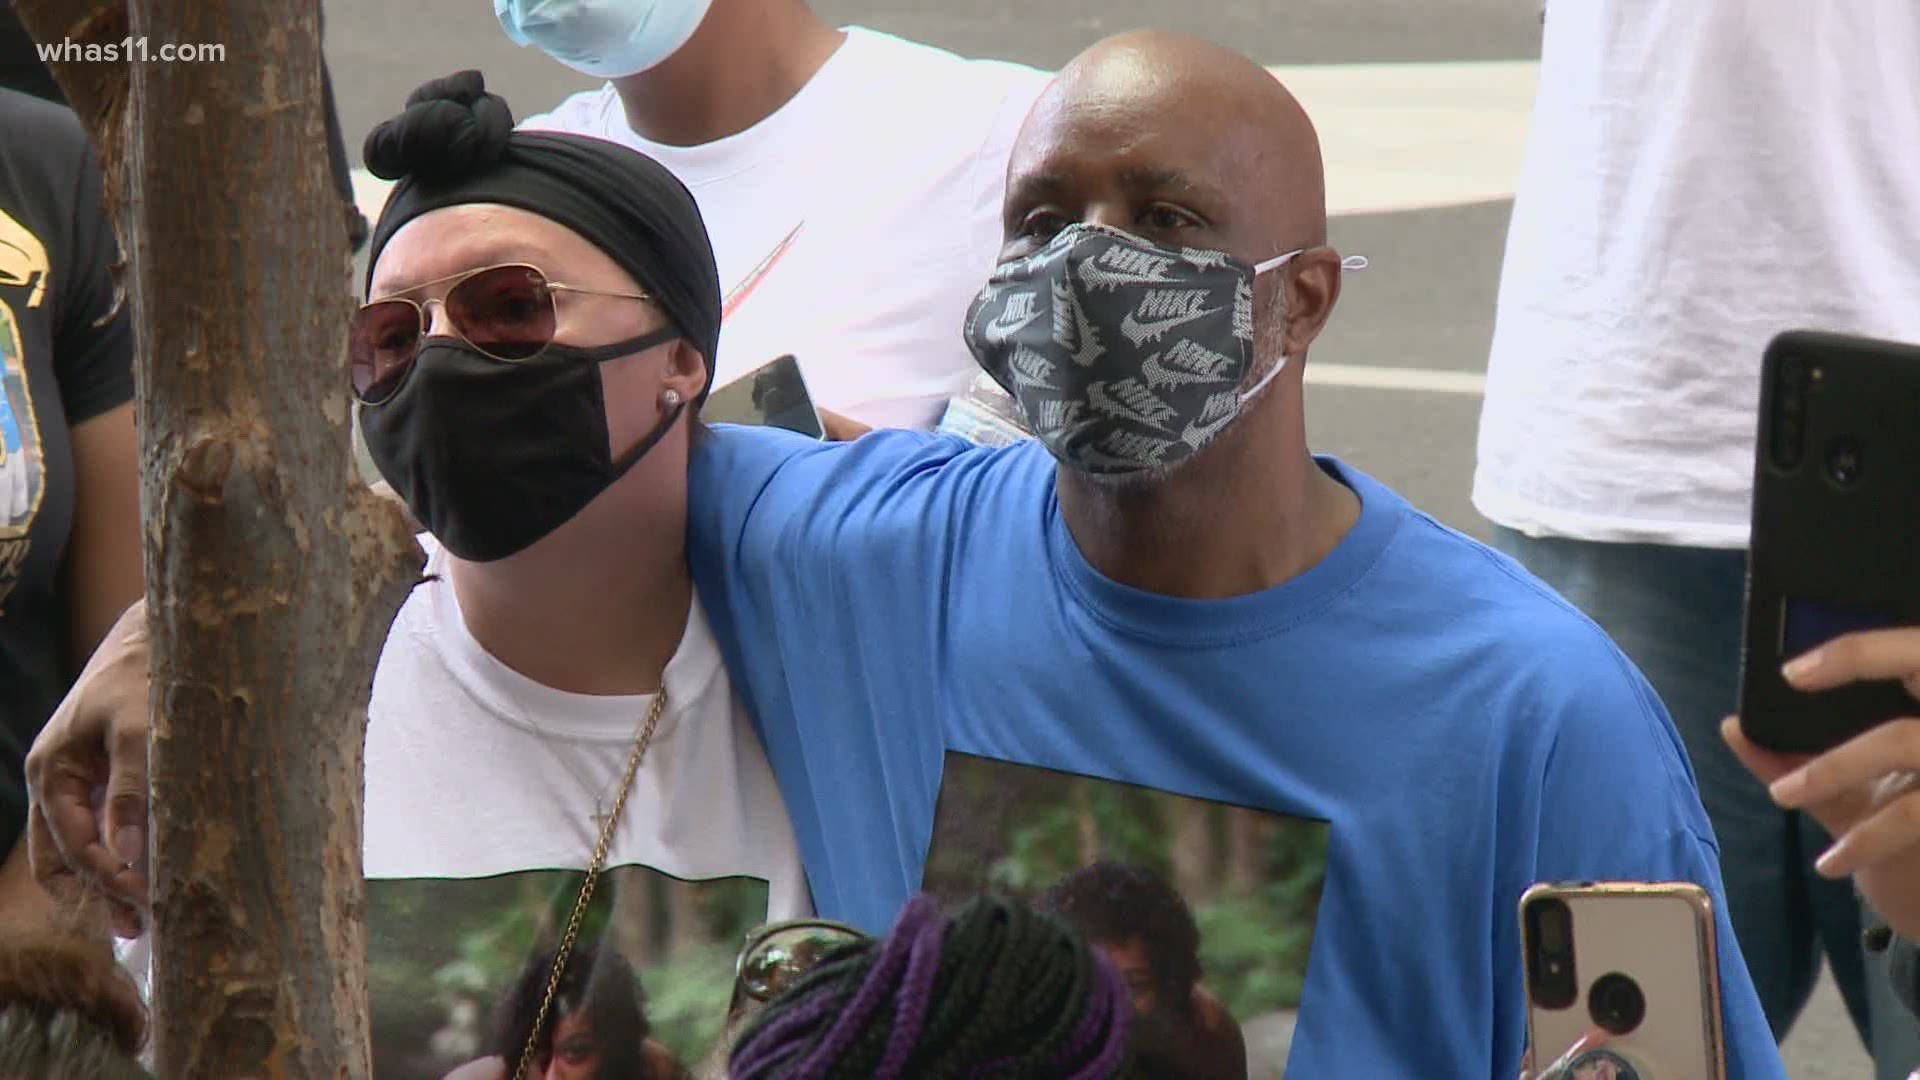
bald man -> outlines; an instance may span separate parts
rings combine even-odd
[[[1149,33],[1105,41],[1069,65],[1036,103],[1011,157],[1002,258],[962,329],[975,358],[1020,404],[1038,439],[995,451],[921,433],[887,432],[825,447],[775,431],[723,428],[694,457],[689,551],[735,680],[759,721],[802,846],[819,911],[881,929],[919,885],[948,751],[1031,765],[1331,823],[1330,856],[1289,1073],[1308,1077],[1514,1077],[1526,1041],[1516,901],[1537,880],[1690,880],[1721,896],[1714,843],[1669,719],[1643,679],[1597,628],[1509,560],[1439,524],[1351,465],[1307,451],[1301,373],[1341,294],[1342,257],[1329,248],[1316,132],[1294,99],[1257,65],[1206,43]],[[1720,952],[1731,1074],[1740,1078],[1784,1075],[1724,917]]]

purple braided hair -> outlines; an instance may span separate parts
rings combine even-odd
[[[872,970],[839,1019],[811,1055],[801,1063],[793,1080],[824,1080],[830,1068],[858,1036],[872,1015],[889,997],[895,980],[910,958],[922,928],[937,917],[937,904],[929,897],[921,895],[909,902]]]
[[[773,1070],[804,1048],[804,1042],[794,1043],[793,1035],[808,1031],[840,1006],[840,1001],[832,996],[822,994],[775,1019],[745,1048],[746,1052],[732,1063],[732,1075],[743,1080],[762,1075],[772,1076],[781,1075]]]
[[[1108,957],[1098,949],[1090,950],[1096,969],[1087,1004],[1086,1014],[1069,1048],[1053,1063],[1062,1065],[1076,1057],[1092,1042],[1100,1047],[1100,1052],[1069,1076],[1067,1080],[1105,1080],[1120,1068],[1127,1055],[1133,1006],[1122,978]],[[1103,1033],[1105,1042],[1098,1041]]]
[[[949,917],[943,914],[926,921],[916,933],[906,974],[896,999],[896,1021],[882,1059],[875,1072],[874,1080],[897,1080],[903,1076],[906,1064],[918,1042],[932,996],[950,921]],[[923,897],[919,900],[932,905],[930,898]]]

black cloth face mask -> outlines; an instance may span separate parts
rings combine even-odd
[[[520,552],[566,523],[628,471],[670,430],[685,406],[676,406],[650,434],[616,460],[611,451],[599,364],[633,354],[681,335],[671,325],[632,339],[589,349],[550,344],[540,354],[523,361],[502,361],[482,354],[456,337],[427,337],[400,387],[385,401],[360,407],[364,439],[378,469],[429,533],[453,555],[471,562],[496,561]]]

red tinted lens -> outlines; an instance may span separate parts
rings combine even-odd
[[[390,397],[413,362],[421,338],[423,321],[421,309],[406,299],[391,299],[367,304],[356,313],[350,329],[350,366],[354,391],[363,402],[376,403]]]
[[[538,354],[552,341],[556,324],[554,298],[543,273],[532,266],[514,265],[485,270],[461,281],[446,295],[447,314],[460,334],[474,347],[501,360],[523,360]]]

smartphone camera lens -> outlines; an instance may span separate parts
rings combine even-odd
[[[1854,440],[1843,436],[1835,439],[1828,445],[1826,461],[1829,478],[1841,487],[1850,487],[1857,483],[1861,476],[1862,464],[1860,448]]]
[[[1785,471],[1798,468],[1803,458],[1807,404],[1806,397],[1811,379],[1807,363],[1796,356],[1784,356],[1776,369],[1773,396],[1771,454],[1775,466]]]
[[[1543,899],[1528,905],[1529,941],[1528,968],[1530,998],[1541,1009],[1558,1010],[1572,1007],[1577,997],[1578,989],[1573,959],[1571,913],[1569,906],[1557,899]]]
[[[1646,1003],[1641,989],[1633,979],[1621,973],[1610,973],[1595,981],[1589,992],[1589,1010],[1593,1020],[1602,1029],[1616,1036],[1625,1036],[1636,1030],[1645,1019]]]

